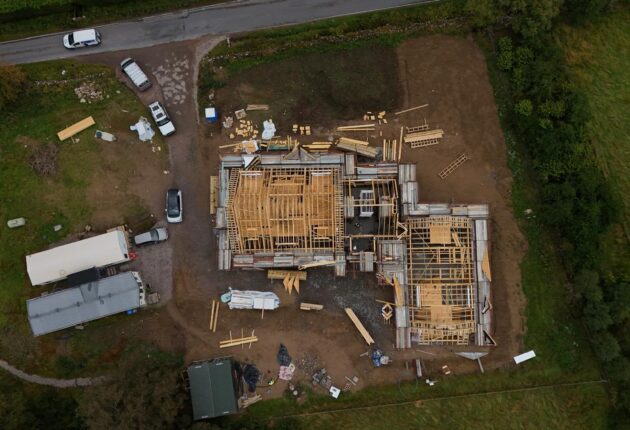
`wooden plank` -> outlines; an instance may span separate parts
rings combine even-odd
[[[290,293],[291,279],[291,275],[289,274],[287,274],[283,281],[283,284],[286,292],[289,293]]]
[[[342,126],[337,127],[337,131],[345,131],[349,130],[356,129],[374,128],[376,124],[377,123],[371,123],[367,124],[358,124],[354,125]]]
[[[315,304],[303,302],[300,305],[300,309],[303,310],[321,310],[325,307],[324,306],[319,304]]]
[[[250,344],[251,346],[251,343],[258,342],[258,338],[257,336],[253,336],[253,337],[242,338],[236,339],[230,341],[226,341],[226,343],[221,342],[219,345],[220,348],[227,348],[246,344]]]
[[[73,136],[78,133],[86,129],[95,124],[95,122],[92,116],[90,116],[76,123],[57,133],[59,140],[62,141]]]
[[[398,115],[409,112],[419,109],[424,108],[429,106],[428,104],[425,104],[421,105],[410,108],[397,112],[395,112],[395,115]]]
[[[218,319],[220,303],[217,300],[216,303],[216,311],[214,315],[214,323],[212,329],[213,332],[216,332],[216,330]]]
[[[482,271],[488,279],[490,281],[492,281],[492,277],[491,275],[489,257],[488,253],[488,249],[487,246],[484,252],[482,263]]]
[[[355,326],[363,337],[367,344],[370,345],[375,343],[373,339],[369,333],[360,321],[351,308],[345,308],[344,310]]]
[[[400,284],[397,277],[393,277],[393,281],[396,297],[396,301],[398,306],[404,306],[404,295]]]
[[[300,291],[299,279],[296,275],[293,279],[293,287],[299,295]]]

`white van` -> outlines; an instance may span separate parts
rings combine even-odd
[[[63,37],[63,42],[64,46],[68,49],[72,49],[90,46],[95,46],[100,44],[101,40],[101,35],[97,30],[93,29],[87,29],[78,31],[68,34]]]
[[[151,87],[152,84],[146,75],[141,69],[137,63],[131,58],[127,58],[122,61],[120,65],[123,71],[140,91],[144,91]]]

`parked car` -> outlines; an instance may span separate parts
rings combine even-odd
[[[160,131],[163,136],[169,136],[175,132],[175,128],[167,113],[165,108],[157,101],[150,104],[149,107],[152,116]]]
[[[183,220],[183,215],[182,194],[181,190],[177,189],[168,189],[166,196],[166,208],[167,222],[172,223],[181,223]]]
[[[91,46],[98,46],[101,42],[101,35],[97,30],[93,29],[88,29],[84,30],[77,31],[67,34],[63,38],[63,43],[65,48],[69,49],[73,49]]]
[[[144,91],[151,87],[152,83],[136,62],[131,58],[125,58],[120,64],[122,70],[129,78],[133,83],[140,91]]]
[[[153,244],[165,241],[168,239],[168,232],[166,228],[159,227],[161,228],[154,228],[144,233],[139,234],[134,237],[134,242],[136,246],[139,246],[149,244]]]

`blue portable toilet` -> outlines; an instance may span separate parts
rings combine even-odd
[[[207,107],[209,108],[205,108],[205,117],[208,123],[213,123],[218,121],[218,114],[216,108],[212,107]]]

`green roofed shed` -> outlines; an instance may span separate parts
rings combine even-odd
[[[232,359],[229,357],[223,357],[210,360],[192,363],[187,370],[190,386],[190,390],[194,420],[201,420],[229,414],[237,412],[236,386],[235,385]]]

